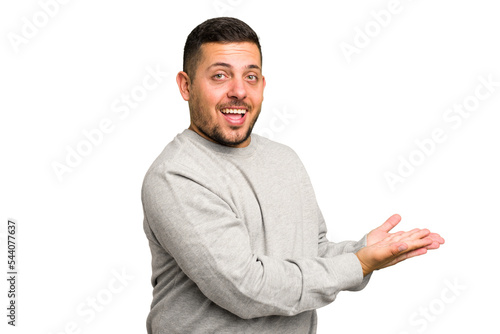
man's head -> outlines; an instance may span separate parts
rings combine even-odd
[[[246,147],[250,142],[250,135],[261,109],[265,80],[262,74],[262,58],[259,40],[255,32],[245,23],[237,19],[224,17],[207,20],[195,28],[189,35],[185,44],[183,71],[178,73],[177,80],[181,94],[185,100],[189,102],[191,121],[190,128],[205,138],[223,145],[237,147]]]
[[[207,20],[199,25],[191,31],[185,43],[183,61],[183,71],[188,74],[191,80],[194,80],[198,63],[201,57],[201,45],[208,43],[234,43],[249,42],[255,44],[258,48],[260,55],[260,61],[262,65],[262,54],[259,39],[254,30],[244,22],[238,19],[229,17],[220,17]]]

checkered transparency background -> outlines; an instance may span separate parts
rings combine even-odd
[[[498,3],[486,0],[468,1],[393,0],[375,1],[255,1],[245,0],[169,1],[24,0],[0,4],[0,75],[1,147],[0,248],[2,273],[6,274],[6,219],[15,218],[19,224],[18,255],[19,266],[17,328],[7,326],[6,310],[2,315],[1,333],[143,333],[151,299],[149,247],[142,229],[141,183],[146,170],[167,143],[190,124],[187,105],[178,92],[174,77],[181,68],[183,45],[190,30],[207,18],[230,15],[246,21],[260,35],[263,53],[263,68],[267,83],[263,108],[255,132],[295,148],[308,170],[333,241],[360,238],[395,212],[404,217],[398,229],[428,228],[443,235],[447,242],[440,250],[375,273],[364,292],[342,292],[334,303],[319,310],[319,333],[375,333],[388,334],[490,332],[497,327],[499,288],[493,278],[499,229],[500,59]],[[7,281],[2,278],[0,304],[7,308]]]

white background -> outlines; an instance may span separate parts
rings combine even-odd
[[[264,73],[267,83],[262,114],[255,130],[295,149],[307,167],[333,241],[357,239],[396,212],[404,217],[398,229],[427,228],[440,233],[447,241],[441,249],[376,273],[364,292],[342,292],[334,303],[319,310],[319,333],[369,333],[393,334],[477,332],[497,332],[500,293],[495,274],[500,205],[499,149],[500,87],[495,87],[456,128],[442,118],[450,107],[472,100],[482,76],[500,82],[499,7],[495,1],[419,1],[401,0],[397,11],[381,26],[370,12],[384,13],[391,1],[252,1],[248,0],[168,1],[151,0],[119,1],[75,0],[52,7],[52,16],[43,13],[41,5],[51,0],[4,1],[0,6],[1,52],[0,72],[1,148],[0,248],[2,272],[6,273],[6,226],[8,217],[18,220],[18,327],[6,326],[7,281],[0,283],[2,333],[143,333],[151,299],[150,252],[142,228],[141,183],[147,168],[170,140],[189,125],[188,110],[175,85],[175,74],[181,69],[183,45],[189,32],[203,20],[220,15],[235,16],[247,22],[261,37]],[[59,181],[52,164],[65,164],[69,148],[76,149],[86,138],[82,132],[96,129],[107,118],[114,126],[71,171],[65,172]],[[148,68],[170,73],[126,117],[113,111],[122,96],[140,88]],[[407,159],[412,155],[420,164],[391,189],[384,175],[388,172],[398,173],[399,157]],[[424,157],[414,141],[428,139],[437,127],[447,138]],[[340,46],[358,43],[357,53],[347,58]],[[369,43],[358,31],[370,28]],[[101,300],[95,312],[90,306],[91,299]],[[41,26],[30,32],[27,21]],[[123,282],[115,279],[117,272],[125,275]]]

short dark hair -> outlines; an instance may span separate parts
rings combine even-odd
[[[258,47],[262,64],[262,52],[258,37],[254,30],[244,22],[238,19],[230,17],[220,17],[207,20],[199,25],[191,31],[187,38],[184,49],[183,62],[183,71],[187,73],[189,77],[193,80],[195,75],[197,64],[201,56],[201,46],[206,43],[230,43],[249,42],[254,43]]]

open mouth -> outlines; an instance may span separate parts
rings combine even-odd
[[[221,110],[221,112],[224,114],[237,114],[244,115],[247,111],[247,109],[241,108],[226,108]]]
[[[248,110],[244,108],[225,108],[220,110],[223,115],[228,122],[235,125],[239,125],[243,123],[247,112],[248,112]]]

